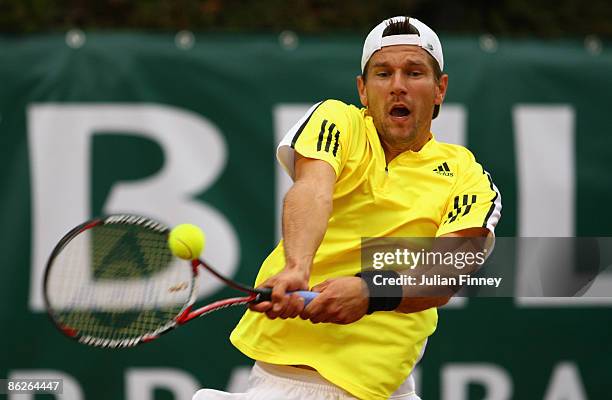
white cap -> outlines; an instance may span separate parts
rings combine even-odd
[[[426,25],[414,18],[398,16],[385,20],[375,27],[368,35],[364,43],[361,65],[362,74],[368,61],[375,52],[386,46],[399,45],[415,45],[420,47],[427,51],[437,62],[442,71],[444,64],[441,42],[435,32]],[[409,19],[409,24],[413,26],[418,30],[419,34],[406,34],[387,36],[383,37],[383,32],[390,23],[397,22],[403,22],[407,18]]]

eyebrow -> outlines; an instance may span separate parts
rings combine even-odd
[[[409,60],[404,63],[404,65],[415,66],[426,66],[426,63],[419,61]],[[377,62],[372,65],[372,68],[380,67],[382,68],[391,66],[388,62],[384,61],[385,62]]]

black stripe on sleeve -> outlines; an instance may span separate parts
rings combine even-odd
[[[332,153],[334,157],[335,156],[337,155],[337,151],[339,146],[339,139],[340,131],[338,130],[336,130],[335,137],[335,141]]]
[[[471,210],[471,206],[476,203],[477,197],[477,195],[472,195],[470,203],[467,206],[462,215],[463,216],[467,215],[470,211]]]
[[[482,227],[485,228],[487,227],[487,222],[490,217],[492,214],[495,208],[495,201],[497,200],[498,196],[498,195],[497,191],[495,191],[492,179],[488,173],[484,172],[484,168],[482,173],[485,173],[490,183],[490,187],[493,192],[495,193],[495,195],[491,201],[491,205],[484,219],[484,221]]]
[[[328,121],[327,120],[323,120],[321,126],[321,127],[318,138],[317,147],[317,151],[320,151],[322,146],[323,137],[325,130],[326,125]]]
[[[335,124],[333,123],[329,126],[328,130],[328,134],[326,143],[325,147],[325,151],[328,152],[329,152],[333,136],[333,131],[335,127]]]
[[[295,134],[292,140],[291,144],[291,148],[295,148],[295,145],[299,137],[310,120],[312,116],[323,102],[320,102],[302,124]]]

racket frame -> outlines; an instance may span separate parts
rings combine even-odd
[[[116,348],[133,347],[140,343],[149,342],[177,327],[186,323],[191,320],[223,308],[239,305],[244,305],[254,302],[269,300],[272,290],[267,288],[258,289],[236,282],[222,275],[208,264],[200,259],[191,260],[192,277],[191,292],[186,303],[173,319],[151,332],[143,335],[131,338],[117,339],[102,338],[81,334],[78,330],[62,324],[55,318],[47,290],[47,285],[53,264],[57,257],[70,241],[85,231],[100,225],[112,224],[141,225],[167,235],[171,232],[168,227],[152,219],[140,216],[125,214],[116,214],[90,220],[78,225],[63,236],[53,250],[47,262],[43,280],[43,296],[48,316],[55,327],[66,336],[84,344],[97,347]],[[193,310],[193,307],[197,300],[199,284],[198,279],[200,265],[228,286],[248,294],[248,296],[228,298],[216,301]]]

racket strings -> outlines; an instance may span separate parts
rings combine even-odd
[[[52,315],[58,324],[77,331],[79,335],[111,340],[120,340],[136,338],[153,333],[172,323],[173,319],[183,310],[192,293],[193,278],[189,265],[174,259],[167,248],[166,233],[151,230],[138,225],[111,224],[96,226],[81,233],[68,242],[53,262],[47,282],[47,295]]]

